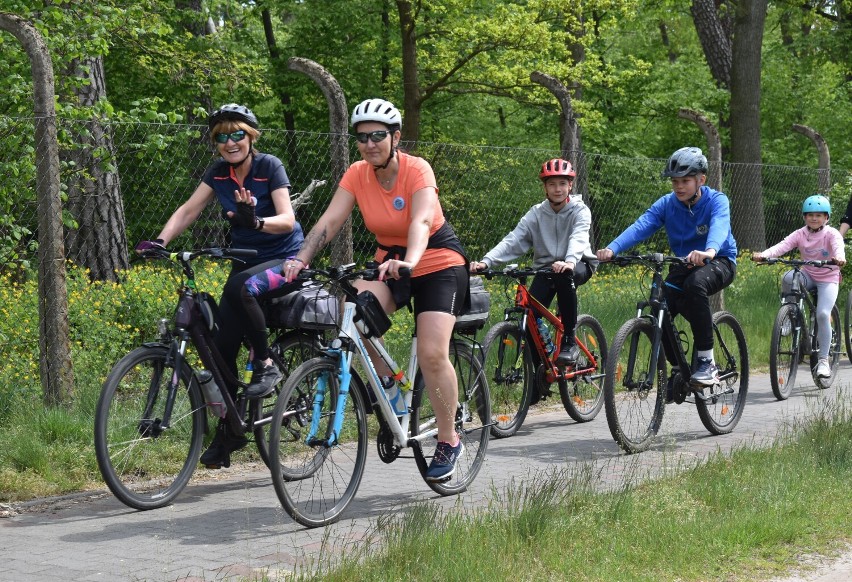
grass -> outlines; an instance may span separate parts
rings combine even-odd
[[[730,454],[715,454],[699,466],[652,482],[628,483],[621,491],[597,492],[594,470],[585,466],[573,472],[556,469],[495,494],[489,506],[470,512],[444,512],[432,503],[417,504],[412,510],[379,520],[362,545],[348,551],[338,564],[311,564],[313,570],[294,577],[300,580],[536,580],[641,581],[676,580],[752,580],[776,576],[799,564],[802,553],[830,552],[851,541],[852,498],[848,494],[852,470],[852,415],[847,408],[834,407],[792,427],[767,449],[742,448]]]

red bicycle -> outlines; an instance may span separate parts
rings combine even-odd
[[[603,384],[607,345],[602,326],[593,316],[586,314],[579,315],[575,335],[580,354],[574,364],[564,367],[557,366],[555,359],[564,332],[561,320],[529,294],[526,278],[542,273],[552,274],[551,269],[537,270],[510,265],[503,271],[488,270],[479,273],[490,279],[496,276],[507,277],[506,292],[508,297],[510,285],[517,279],[513,306],[505,309],[505,320],[494,325],[487,333],[483,343],[485,370],[491,391],[492,435],[498,439],[515,434],[525,420],[535,389],[549,395],[549,384],[558,383],[562,403],[569,416],[578,423],[593,420],[603,406]],[[534,369],[533,349],[541,363]]]

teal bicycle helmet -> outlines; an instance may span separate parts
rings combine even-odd
[[[822,212],[828,214],[830,217],[831,211],[831,207],[829,199],[822,195],[812,195],[805,200],[802,207],[802,214],[817,212]]]

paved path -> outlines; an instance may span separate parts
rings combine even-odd
[[[11,516],[0,520],[0,581],[74,581],[135,580],[155,582],[252,579],[266,574],[273,580],[302,565],[345,549],[348,544],[362,540],[372,520],[389,512],[403,511],[413,502],[428,500],[447,506],[480,507],[509,484],[560,468],[595,467],[603,487],[616,487],[625,481],[693,464],[715,450],[772,441],[782,424],[839,398],[851,401],[852,367],[844,360],[838,380],[829,391],[815,390],[804,366],[799,373],[799,385],[787,402],[777,402],[772,395],[767,376],[752,376],[748,403],[735,433],[717,438],[708,435],[692,405],[667,406],[659,443],[651,450],[631,457],[621,453],[609,434],[603,410],[595,421],[580,425],[570,420],[560,406],[530,417],[516,437],[491,441],[485,463],[471,491],[457,497],[440,498],[424,485],[411,459],[400,459],[388,466],[377,460],[374,443],[359,493],[340,524],[308,531],[291,520],[281,508],[266,471],[243,471],[232,469],[215,472],[215,480],[189,486],[171,507],[147,512],[132,511],[105,492],[15,505]],[[840,581],[852,579],[852,560],[830,569],[798,580]]]

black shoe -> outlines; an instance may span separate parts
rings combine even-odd
[[[575,344],[563,344],[562,348],[557,356],[555,361],[558,366],[562,366],[573,365],[580,355],[580,348]]]
[[[216,433],[213,440],[208,448],[201,456],[199,460],[201,464],[211,469],[224,467],[226,468],[230,466],[230,453],[234,452],[246,446],[248,442],[248,438],[232,436],[226,424],[222,423],[217,425]]]
[[[249,399],[257,399],[265,397],[271,394],[275,390],[275,385],[283,379],[283,375],[274,362],[266,365],[261,361],[256,361],[252,364],[254,368],[251,381],[244,394]]]

